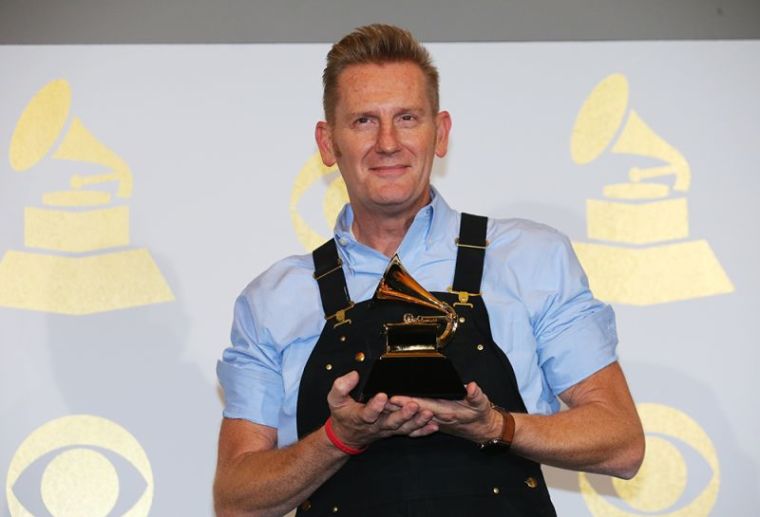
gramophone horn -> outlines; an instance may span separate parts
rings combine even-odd
[[[407,271],[403,266],[397,254],[394,256],[389,263],[372,299],[404,302],[433,309],[439,312],[441,316],[434,317],[417,316],[414,321],[421,322],[436,322],[444,319],[446,326],[443,332],[437,337],[440,344],[445,343],[455,331],[457,326],[457,315],[452,307],[434,296],[417,282]]]
[[[9,155],[11,167],[15,170],[21,172],[28,170],[48,154],[61,134],[68,118],[71,101],[71,92],[68,82],[62,79],[50,82],[37,92],[27,105],[18,122],[12,136]],[[95,175],[74,175],[71,180],[72,187],[78,189],[88,185],[114,181],[118,182],[117,196],[125,198],[130,197],[132,192],[132,177],[130,168],[120,157],[101,142],[84,126],[79,118],[74,117],[59,146],[52,154],[55,159],[79,161],[100,164],[108,169],[106,173]]]
[[[612,74],[598,83],[589,95],[579,111],[574,124],[571,141],[571,156],[576,164],[587,164],[599,157],[612,143],[611,152],[615,153],[649,157],[662,160],[666,165],[647,168],[632,168],[629,172],[630,179],[635,182],[666,175],[675,175],[674,190],[685,191],[689,189],[691,176],[690,167],[683,155],[647,125],[633,109],[628,110],[628,82],[623,74]]]

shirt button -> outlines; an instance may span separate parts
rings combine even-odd
[[[532,477],[528,477],[525,481],[525,483],[529,488],[533,489],[537,487],[538,483],[536,479]]]
[[[332,509],[332,513],[338,513],[339,510],[338,506],[333,506]]]
[[[327,363],[325,366],[325,369],[328,371],[332,370],[333,366],[331,363]]]
[[[342,246],[346,246],[348,244],[348,240],[345,238],[340,238],[339,240],[339,244]]]
[[[465,323],[466,319],[466,318],[462,316],[461,318],[460,316],[458,320],[460,324],[461,324]]]
[[[498,495],[500,492],[500,491],[499,487],[493,487],[492,491],[494,495]]]
[[[476,348],[478,351],[482,351],[484,350],[484,346],[482,344],[478,344],[476,347]]]
[[[365,358],[365,354],[362,352],[357,352],[355,356],[355,360],[358,362],[364,362]]]

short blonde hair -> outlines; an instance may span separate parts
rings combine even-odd
[[[409,31],[395,26],[383,24],[373,24],[357,28],[333,45],[327,56],[327,64],[323,73],[323,104],[326,120],[331,123],[338,98],[337,83],[341,72],[351,65],[364,64],[381,64],[393,62],[410,62],[418,65],[426,77],[428,95],[434,115],[439,109],[439,77],[437,69],[432,63],[431,55],[412,35]]]

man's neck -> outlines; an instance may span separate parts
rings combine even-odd
[[[355,218],[352,227],[355,238],[360,242],[382,253],[387,257],[391,257],[395,254],[414,218],[413,216],[410,218],[402,218],[391,220],[384,220],[380,221],[370,220],[365,220],[363,223],[359,218]]]
[[[366,211],[358,207],[354,207],[354,219],[352,225],[352,230],[356,240],[382,253],[388,257],[392,257],[397,251],[402,241],[420,209],[424,207],[431,199],[426,197],[412,207],[399,213],[383,214],[378,214]]]

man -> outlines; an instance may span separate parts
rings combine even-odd
[[[298,506],[302,515],[554,515],[538,463],[630,478],[643,459],[643,433],[621,369],[616,361],[614,318],[610,308],[593,299],[566,238],[546,227],[521,220],[492,221],[453,212],[429,183],[434,157],[446,155],[451,116],[438,108],[438,76],[425,49],[407,32],[391,26],[374,25],[357,29],[331,48],[324,76],[325,121],[317,123],[316,140],[325,165],[338,164],[351,200],[336,222],[335,238],[308,256],[285,258],[253,281],[236,302],[231,345],[217,367],[227,402],[220,437],[214,504],[219,515],[280,515]],[[379,393],[363,404],[356,399],[362,380],[384,345],[379,327],[399,312],[367,304],[391,256],[397,253],[416,281],[456,307],[460,326],[445,351],[467,383],[464,401],[429,400]],[[560,412],[558,397],[569,406]]]

